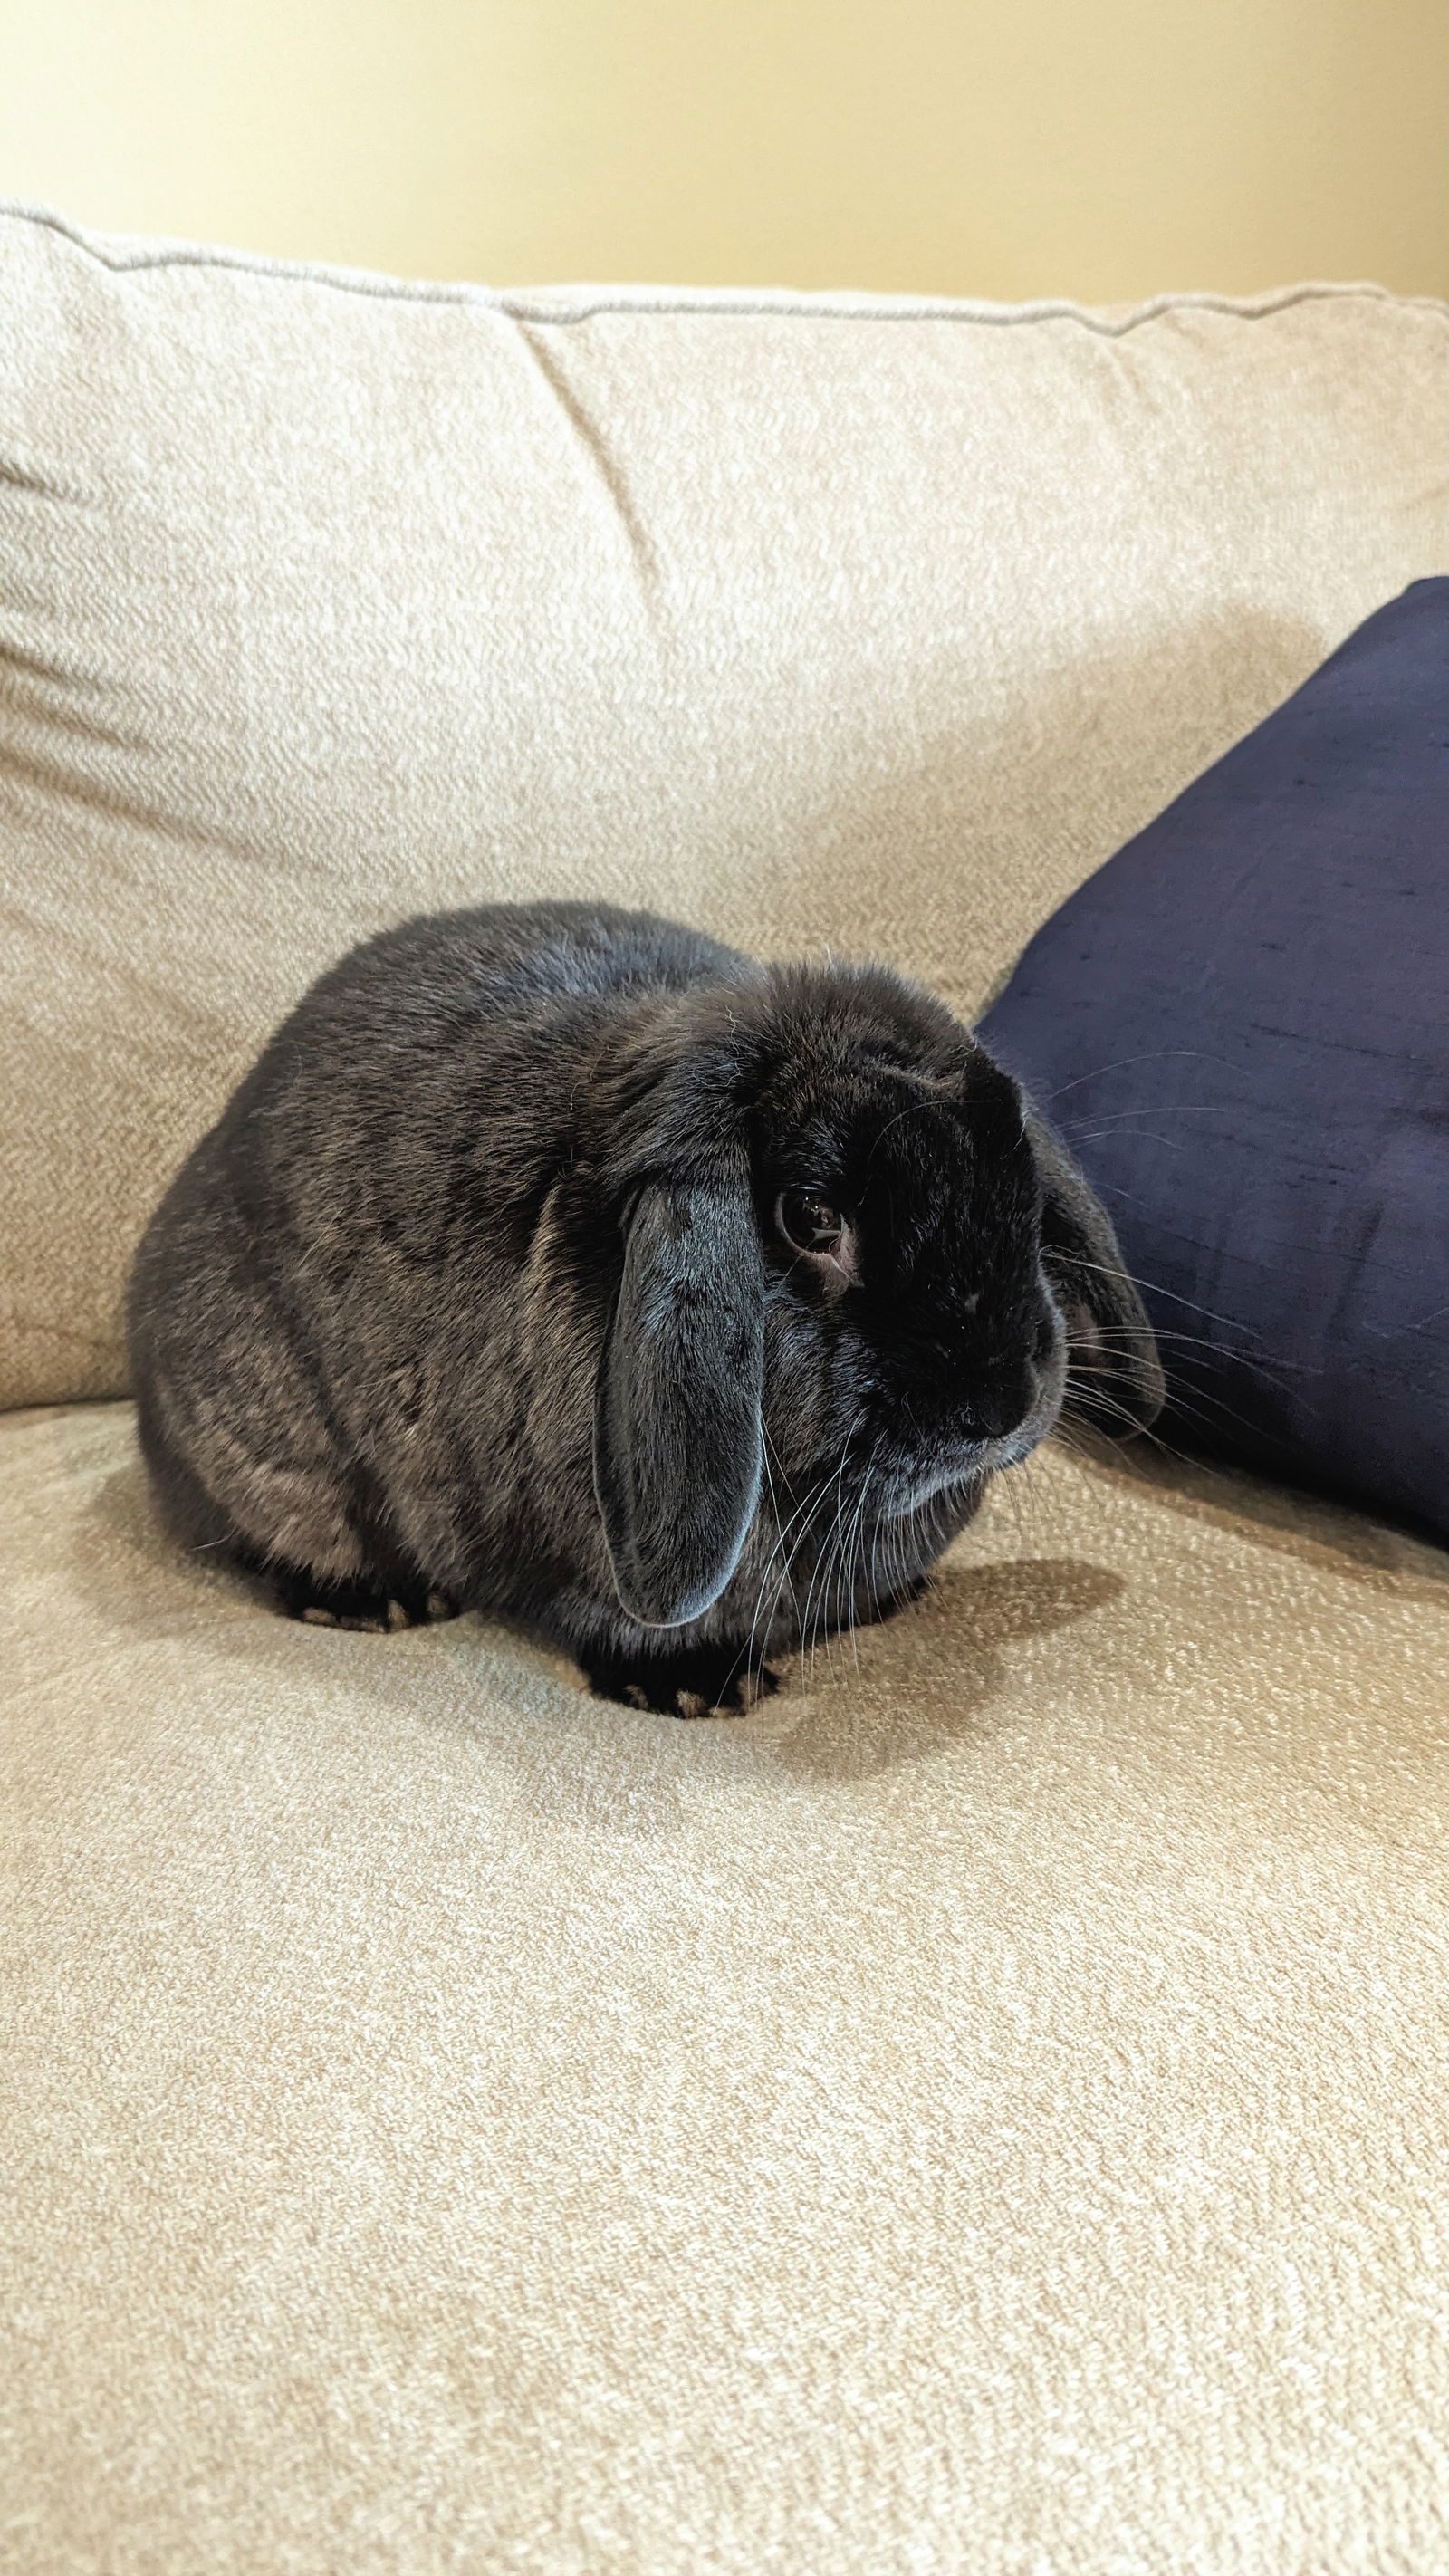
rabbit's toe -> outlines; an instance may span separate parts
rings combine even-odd
[[[639,1708],[684,1719],[697,1719],[724,1713],[744,1713],[778,1687],[778,1678],[768,1666],[748,1664],[737,1649],[702,1647],[637,1660],[607,1657],[595,1658],[584,1665],[593,1693]]]

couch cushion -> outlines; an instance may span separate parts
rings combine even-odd
[[[1051,1109],[1113,1214],[1128,1266],[1141,1281],[1166,1362],[1176,1432],[1264,1470],[1429,1522],[1449,1538],[1449,580],[1420,582],[1375,614],[1301,689],[1074,895],[1035,937],[981,1033]]]
[[[363,933],[418,908],[539,891],[641,898],[748,944],[876,949],[975,1009],[1052,906],[1387,595],[1449,563],[1449,334],[1443,309],[1362,290],[1300,289],[1245,305],[1172,297],[1131,316],[852,299],[568,290],[512,297],[281,267],[177,245],[84,238],[48,216],[0,214],[0,864],[6,899],[0,1014],[6,1216],[0,1402],[119,1388],[121,1278],[145,1212],[264,1036],[319,967]]]
[[[1449,2414],[1444,2262],[1449,1574],[1442,1554],[1234,1480],[1044,1455],[1005,1485],[919,1609],[821,1660],[751,1719],[684,1726],[587,1699],[568,1669],[474,1620],[382,1639],[295,1627],[160,1546],[144,1498],[127,1407],[0,1421],[0,1536],[9,1602],[4,1861],[12,1886],[2,2271],[8,2559],[19,2575],[414,2576],[514,2568],[533,2576],[1108,2571],[1431,2570],[1449,2561],[1441,2437]]]

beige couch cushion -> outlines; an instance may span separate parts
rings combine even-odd
[[[1445,1814],[1449,1593],[1444,1556],[1340,1514],[1167,1463],[1042,1458],[1006,1485],[918,1611],[822,1661],[748,1721],[684,1727],[589,1701],[566,1666],[477,1621],[382,1640],[291,1627],[157,1537],[122,1405],[0,1419],[6,1918],[0,2525],[18,2576],[636,2576],[1285,2576],[1449,2570]],[[312,275],[0,218],[0,691],[6,1395],[118,1386],[117,1299],[129,1244],[160,1181],[304,979],[357,933],[419,905],[539,888],[639,895],[757,944],[879,947],[974,1006],[1051,903],[1380,599],[1449,561],[1449,339],[1441,309],[1313,288],[1248,307],[1177,298],[1136,318],[598,291],[506,299]]]
[[[566,1668],[473,1621],[382,1639],[292,1627],[160,1547],[143,1497],[127,1407],[15,1415],[0,1423],[0,1541],[11,1603],[9,1850],[21,1872],[6,2150],[13,2351],[1,2368],[12,2564],[24,2576],[761,2575],[1428,2576],[1449,2566],[1445,1763],[1449,1763],[1449,1559],[1343,1516],[1200,1475],[1170,1484],[1049,1455],[1006,1490],[920,1610],[824,1660],[752,1719],[691,1727],[590,1701]]]
[[[760,946],[877,949],[975,1007],[1052,905],[1369,611],[1419,573],[1449,569],[1449,315],[1365,290],[1300,290],[1245,306],[1181,297],[1115,320],[1073,311],[583,290],[507,298],[287,269],[164,245],[97,241],[17,212],[0,216],[0,845],[6,899],[0,1027],[7,1216],[0,1402],[111,1392],[122,1386],[119,1287],[144,1214],[263,1036],[317,969],[360,934],[410,911],[502,894],[591,891],[644,900]]]

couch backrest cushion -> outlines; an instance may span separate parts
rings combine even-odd
[[[174,244],[83,237],[43,213],[0,213],[0,880],[4,886],[2,1402],[119,1391],[123,1273],[148,1208],[267,1032],[317,970],[356,938],[415,909],[547,891],[646,901],[754,946],[883,952],[974,1012],[1050,909],[1385,597],[1449,563],[1449,314],[1365,289],[1300,289],[1249,304],[1172,297],[1130,316],[838,298],[576,289],[503,296],[280,266]]]

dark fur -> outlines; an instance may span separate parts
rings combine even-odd
[[[134,1267],[129,1326],[143,1447],[168,1520],[187,1544],[264,1575],[291,1614],[383,1627],[471,1606],[517,1618],[569,1649],[605,1693],[685,1712],[747,1699],[770,1682],[766,1659],[803,1637],[883,1615],[911,1591],[976,1508],[986,1479],[1050,1432],[1066,1396],[1114,1423],[1150,1421],[1162,1392],[1152,1339],[1103,1211],[1016,1087],[939,1003],[882,968],[769,967],[649,915],[558,903],[417,919],[358,948],[321,979],[274,1037],[155,1214]],[[860,1275],[832,1296],[775,1232],[782,1186],[827,1194],[854,1222]]]

